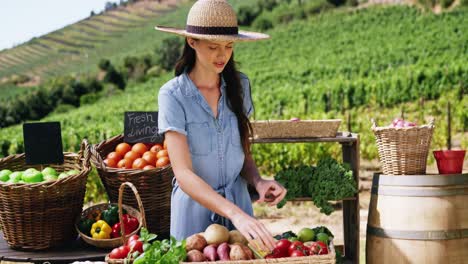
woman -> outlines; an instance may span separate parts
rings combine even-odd
[[[178,34],[187,37],[182,56],[177,63],[175,71],[176,76],[161,88],[158,96],[159,112],[158,125],[160,134],[164,133],[175,179],[171,202],[171,234],[178,239],[183,239],[195,233],[202,232],[212,223],[222,224],[229,229],[238,229],[248,240],[259,238],[270,248],[274,248],[274,240],[263,224],[254,218],[250,197],[247,188],[247,184],[254,186],[260,196],[259,202],[267,202],[274,206],[284,198],[286,191],[280,184],[272,180],[265,180],[260,177],[250,152],[249,137],[252,133],[249,118],[253,110],[248,77],[236,71],[233,53],[234,42],[265,39],[270,36],[264,34],[251,32],[238,32],[236,14],[227,2],[222,0],[200,0],[193,5],[188,15],[186,30],[157,26],[157,30]]]

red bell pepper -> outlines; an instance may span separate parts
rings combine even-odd
[[[139,221],[134,217],[127,214],[124,214],[122,218],[124,224],[125,232],[126,235],[130,234],[137,229],[139,225]],[[115,223],[112,228],[111,238],[116,238],[121,236],[121,226],[120,222]]]

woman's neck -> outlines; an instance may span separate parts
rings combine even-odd
[[[209,90],[215,89],[219,89],[220,85],[220,75],[215,72],[211,72],[207,71],[196,65],[195,66],[189,74],[189,75],[191,79],[197,87],[198,89]]]

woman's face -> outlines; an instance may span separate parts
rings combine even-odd
[[[218,74],[222,72],[227,63],[231,57],[233,52],[233,42],[225,41],[220,41],[198,40],[192,38],[188,38],[187,40],[189,44],[196,52],[197,61],[196,63],[207,71],[216,73]]]

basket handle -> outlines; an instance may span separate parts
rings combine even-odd
[[[120,185],[119,192],[118,204],[119,212],[119,218],[121,230],[121,233],[123,245],[125,245],[127,239],[125,233],[125,229],[123,221],[123,192],[126,186],[130,187],[135,195],[138,204],[139,210],[141,215],[142,227],[147,227],[146,222],[145,212],[144,210],[142,201],[138,191],[134,185],[130,182],[124,182]]]
[[[79,155],[80,159],[84,159],[83,161],[84,167],[90,167],[90,160],[91,156],[90,149],[90,145],[87,139],[85,139],[87,138],[83,139],[80,146],[80,150]]]
[[[372,128],[376,128],[377,126],[374,118],[371,118],[372,126]]]
[[[432,117],[429,122],[429,126],[432,127],[434,127],[435,123],[435,121],[434,117]]]

